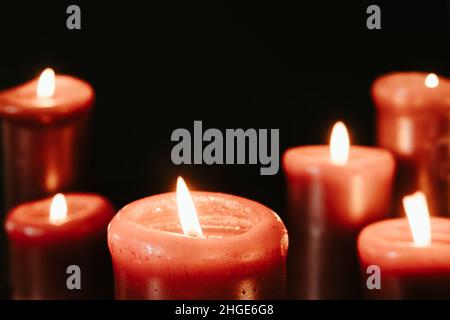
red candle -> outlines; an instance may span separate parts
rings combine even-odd
[[[3,119],[3,147],[6,201],[6,206],[9,208],[17,204],[49,195],[64,190],[72,190],[79,187],[85,170],[87,123],[89,116],[89,111],[94,101],[94,91],[88,83],[70,76],[62,75],[55,76],[53,70],[47,68],[38,79],[34,80],[17,87],[0,92],[0,115]]]
[[[192,199],[183,181],[179,178],[177,186],[177,193],[166,193],[138,200],[124,207],[111,221],[108,231],[108,242],[113,261],[117,299],[276,299],[285,297],[286,284],[285,262],[288,246],[287,232],[280,218],[270,209],[256,202],[232,195],[207,192],[192,192]]]
[[[288,260],[288,286],[290,297],[298,299],[334,299],[357,298],[361,295],[358,261],[356,251],[356,237],[360,230],[369,223],[385,217],[389,211],[391,189],[394,167],[394,161],[389,152],[381,149],[357,146],[350,146],[348,134],[344,125],[340,121],[334,127],[329,146],[308,146],[289,149],[284,155],[283,164],[287,178],[289,199],[288,220],[288,228],[290,236],[290,252]]]
[[[89,194],[66,194],[66,198],[59,193],[53,199],[49,198],[20,205],[9,212],[5,224],[5,228],[9,239],[11,280],[13,299],[69,299],[112,298],[112,268],[106,242],[106,234],[107,226],[115,211],[109,201],[99,195]],[[81,273],[80,281],[81,290],[74,289],[70,290],[67,285],[67,280],[69,276],[67,268],[72,265],[79,266]]]
[[[405,215],[401,203],[403,196],[421,189],[426,195],[430,205],[430,211],[432,215],[450,215],[448,195],[450,191],[449,182],[450,170],[448,165],[450,153],[449,149],[450,133],[449,121],[450,107],[450,80],[436,75],[414,72],[407,73],[393,73],[378,78],[374,83],[372,89],[372,96],[377,109],[377,135],[378,145],[388,149],[394,154],[397,164],[397,174],[394,194],[395,212],[401,215]]]
[[[381,288],[369,290],[365,285],[365,293],[368,298],[385,299],[450,299],[450,219],[434,217],[430,220],[425,199],[424,193],[417,193],[412,196],[405,197],[405,201],[408,219],[404,218],[391,219],[375,223],[365,228],[361,233],[358,240],[358,250],[362,268],[363,276],[367,278],[369,276],[366,272],[368,266],[377,265],[381,272]]]

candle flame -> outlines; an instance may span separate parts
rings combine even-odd
[[[425,79],[425,86],[429,88],[436,88],[439,84],[439,79],[437,75],[433,73],[429,73]]]
[[[57,224],[65,220],[67,216],[67,203],[65,198],[63,194],[59,193],[53,197],[50,207],[50,219],[51,223],[53,223]]]
[[[346,126],[343,122],[339,121],[333,127],[331,136],[330,141],[330,152],[331,162],[336,165],[343,165],[347,164],[349,155],[350,147],[349,137]]]
[[[36,93],[39,98],[49,98],[53,97],[55,90],[55,74],[52,68],[46,68],[41,74],[38,81]]]
[[[177,190],[176,194],[178,213],[180,221],[181,226],[184,234],[190,236],[203,237],[203,233],[195,207],[187,186],[184,181],[182,177],[178,177],[177,182]]]
[[[421,192],[416,192],[416,193],[403,197],[403,205],[405,209],[414,242],[416,246],[423,247],[427,246],[431,244],[431,230],[430,217],[428,209],[427,202],[425,195]]]

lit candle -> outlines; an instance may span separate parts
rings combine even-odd
[[[94,101],[94,91],[88,83],[70,76],[62,75],[56,75],[52,69],[45,69],[39,78],[17,87],[0,92],[0,115],[3,119],[3,148],[6,202],[8,208],[25,201],[50,195],[63,190],[72,190],[80,186],[85,170],[85,158],[87,151],[86,127],[89,116],[89,111]]]
[[[391,188],[394,168],[394,160],[390,153],[382,149],[350,145],[348,133],[343,123],[338,122],[333,129],[329,145],[296,147],[288,150],[284,155],[283,164],[287,179],[289,199],[288,218],[288,229],[290,237],[290,252],[288,260],[288,282],[290,297],[298,299],[328,299],[357,298],[361,294],[358,263],[356,252],[356,237],[361,228],[369,223],[385,217],[389,212]]]
[[[394,73],[379,77],[374,83],[372,89],[372,96],[377,109],[377,135],[378,145],[387,148],[394,154],[397,164],[397,174],[394,193],[395,213],[404,216],[404,212],[401,201],[404,196],[418,190],[422,190],[426,195],[432,215],[449,215],[450,170],[448,165],[450,152],[449,148],[450,144],[449,118],[450,110],[450,80],[436,75],[416,72]]]
[[[425,197],[421,191],[409,196],[405,196],[403,200],[407,218],[391,219],[375,223],[366,227],[361,233],[358,240],[358,250],[364,277],[368,277],[366,271],[368,266],[375,265],[379,267],[381,272],[381,288],[369,290],[366,286],[365,294],[368,298],[389,299],[450,299],[450,219],[434,217],[430,218]]]
[[[92,194],[58,194],[54,197],[23,204],[11,210],[6,218],[5,227],[9,239],[12,294],[14,299],[85,299],[112,298],[112,268],[106,242],[106,236],[107,226],[115,212],[109,201],[100,196]],[[72,271],[68,267],[73,265],[79,267],[81,291],[67,286],[67,280]]]
[[[256,202],[239,197],[220,193],[202,192],[189,192],[183,180],[178,178],[177,193],[168,193],[153,196],[136,201],[124,207],[113,219],[108,230],[108,242],[113,261],[117,299],[273,299],[285,297],[286,283],[285,261],[288,247],[288,238],[284,225],[276,214],[268,208]]]

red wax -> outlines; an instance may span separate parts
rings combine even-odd
[[[289,149],[284,156],[283,163],[287,178],[289,202],[288,215],[288,227],[290,238],[290,251],[288,261],[288,287],[291,298],[300,299],[335,299],[358,298],[361,294],[360,290],[359,269],[356,251],[356,238],[362,227],[374,221],[384,218],[390,210],[391,188],[395,161],[388,151],[376,148],[351,146],[348,163],[342,166],[331,163],[328,146],[307,146]]]
[[[272,210],[256,202],[239,197],[220,193],[191,192],[205,237],[205,238],[186,236],[182,233],[177,212],[175,193],[167,193],[138,200],[124,207],[113,219],[108,230],[108,243],[113,260],[116,296],[117,299],[275,299],[284,298],[286,294],[286,278],[285,263],[288,246],[288,238],[286,230],[281,220]]]
[[[115,212],[110,202],[101,196],[92,194],[66,194],[68,212],[67,219],[58,224],[51,223],[49,218],[50,198],[23,204],[11,210],[8,214],[5,224],[5,228],[9,239],[10,257],[10,269],[13,295],[13,299],[81,299],[112,298],[112,268],[106,242],[107,226]],[[65,282],[69,276],[66,271],[69,265],[78,265],[81,270],[81,290],[69,290]]]
[[[395,212],[404,215],[404,210],[401,203],[403,196],[420,190],[426,194],[431,214],[449,215],[450,211],[448,195],[450,191],[449,183],[450,173],[449,159],[450,153],[449,147],[450,135],[449,117],[450,113],[450,80],[439,76],[439,85],[434,88],[430,88],[425,85],[426,73],[410,72],[408,73],[393,73],[378,78],[374,83],[372,89],[372,96],[377,109],[377,139],[379,145],[392,151],[397,161],[397,172],[394,201],[395,205]]]
[[[89,116],[89,112],[94,100],[94,91],[88,83],[74,77],[62,75],[57,75],[54,95],[50,98],[38,98],[36,94],[37,79],[17,87],[0,92],[0,115],[3,119],[3,149],[6,199],[6,205],[8,209],[17,204],[50,195],[60,191],[73,190],[79,188],[85,172],[85,157],[87,153],[87,124]]]
[[[379,265],[381,272],[381,290],[370,290],[365,286],[365,293],[367,298],[388,299],[450,299],[450,219],[431,217],[432,239],[431,245],[424,247],[418,247],[413,242],[410,229],[406,218],[391,219],[375,223],[365,228],[361,233],[358,240],[358,250],[364,279],[371,275],[366,273],[368,265]],[[365,279],[361,284],[366,284]]]

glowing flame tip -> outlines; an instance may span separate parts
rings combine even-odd
[[[347,164],[350,150],[350,146],[349,137],[346,126],[343,122],[339,121],[333,127],[331,136],[330,141],[330,152],[331,162],[336,165],[343,165]]]
[[[55,89],[55,74],[52,68],[46,68],[41,74],[38,81],[37,86],[36,93],[39,98],[49,98],[53,97]]]
[[[433,73],[429,73],[425,79],[425,86],[429,88],[434,88],[438,87],[439,83],[439,79],[437,75]]]
[[[425,195],[421,192],[416,192],[416,193],[403,197],[403,204],[408,220],[414,242],[416,246],[423,247],[427,246],[431,244],[431,229],[430,218]]]
[[[59,223],[65,220],[67,216],[67,205],[66,200],[63,194],[59,193],[53,197],[50,207],[50,221],[53,223]]]
[[[184,234],[190,236],[199,237],[203,237],[203,233],[195,207],[187,186],[182,177],[178,177],[177,182],[177,187],[176,196],[178,212],[179,217],[181,226]]]

